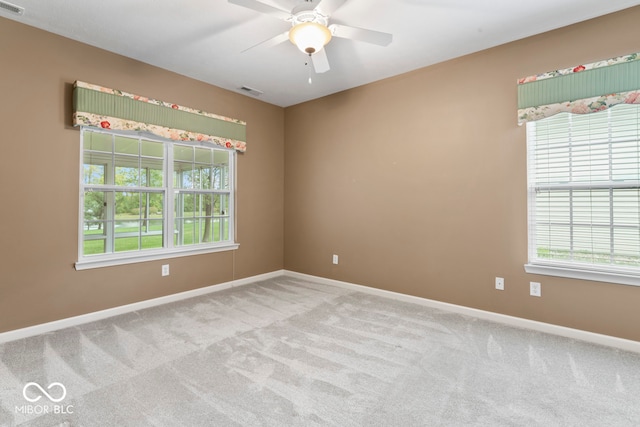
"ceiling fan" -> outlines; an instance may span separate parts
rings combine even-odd
[[[316,73],[324,73],[330,69],[329,63],[324,46],[334,37],[356,40],[382,46],[388,46],[392,40],[392,34],[338,24],[329,24],[329,20],[332,13],[344,4],[346,0],[304,0],[290,11],[286,11],[261,2],[257,0],[227,0],[231,3],[251,9],[291,23],[291,29],[274,37],[259,43],[244,50],[243,52],[259,46],[273,46],[289,39],[293,43],[303,52],[310,56]]]

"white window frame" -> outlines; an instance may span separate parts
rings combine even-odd
[[[528,224],[529,258],[528,262],[524,267],[527,273],[612,283],[628,285],[640,286],[640,267],[606,264],[580,262],[541,258],[538,255],[536,232],[536,194],[537,188],[553,189],[554,188],[565,190],[607,189],[612,193],[614,189],[625,188],[640,188],[640,179],[631,179],[621,182],[612,178],[607,182],[579,183],[540,185],[535,184],[535,162],[532,156],[535,149],[530,133],[535,129],[536,123],[530,121],[527,125],[527,152],[528,188]],[[612,228],[616,225],[613,205],[609,204]],[[609,114],[608,123],[611,130],[610,109],[602,112],[593,114]],[[640,116],[640,107],[638,107],[638,114]],[[609,138],[609,144],[613,143]]]
[[[78,260],[75,264],[75,269],[80,270],[166,259],[185,256],[204,254],[238,249],[239,245],[235,240],[236,232],[236,184],[237,180],[236,169],[236,154],[235,150],[226,149],[210,143],[192,143],[188,141],[174,141],[136,132],[105,130],[81,127],[80,131],[79,188],[78,233]],[[84,255],[83,251],[84,233],[84,203],[85,185],[83,181],[84,161],[84,138],[85,132],[94,132],[126,137],[162,143],[164,147],[164,186],[160,188],[144,187],[145,192],[160,192],[164,193],[163,216],[163,224],[164,244],[163,248],[91,255]],[[229,190],[220,192],[228,194],[229,199],[228,226],[229,239],[221,242],[211,242],[187,245],[174,245],[173,234],[175,219],[174,202],[178,193],[185,190],[174,188],[173,181],[173,148],[175,144],[182,145],[201,146],[229,152]],[[113,190],[116,186],[104,186],[108,190]],[[137,187],[133,187],[130,191],[135,191]]]

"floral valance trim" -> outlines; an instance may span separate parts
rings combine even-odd
[[[148,132],[161,137],[179,141],[188,141],[207,142],[242,152],[246,151],[245,132],[246,122],[175,104],[133,94],[122,91],[80,81],[74,83],[74,101],[73,122],[74,126],[89,126],[108,129]]]
[[[119,90],[107,88],[97,85],[80,81],[75,81],[75,87],[78,87],[115,95],[126,97],[138,101],[161,106],[173,109],[209,117],[225,121],[246,125],[244,121],[210,113],[204,111],[182,106],[175,104],[133,94]]]
[[[586,114],[605,110],[619,104],[640,104],[640,90],[612,94],[574,101],[541,106],[531,107],[518,110],[518,123],[520,125],[529,121],[534,121],[549,117],[559,113],[566,112],[576,114]]]
[[[518,79],[518,84],[523,84],[561,76],[568,75],[588,70],[604,67],[606,67],[622,63],[640,60],[640,52],[609,59],[588,64],[578,65],[577,66],[560,70],[556,70],[536,75],[529,76]]]
[[[73,112],[73,119],[74,126],[89,126],[106,129],[148,132],[154,135],[177,141],[186,141],[209,142],[226,148],[233,149],[242,152],[246,152],[246,142],[231,139],[227,139],[214,136],[177,129],[173,129],[161,126],[101,115],[83,112]]]

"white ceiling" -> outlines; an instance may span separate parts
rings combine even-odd
[[[640,0],[348,0],[330,17],[330,22],[392,33],[393,41],[387,48],[335,37],[325,48],[332,70],[317,75],[305,65],[308,58],[288,41],[272,47],[259,46],[243,53],[245,49],[288,30],[290,23],[220,0],[7,0],[12,4],[25,8],[24,14],[19,16],[0,8],[0,16],[5,17],[224,88],[251,96],[238,88],[245,86],[264,92],[258,98],[266,102],[285,107],[406,72],[491,47],[637,5]],[[289,11],[306,0],[262,0],[266,4]],[[308,83],[310,70],[313,83]]]

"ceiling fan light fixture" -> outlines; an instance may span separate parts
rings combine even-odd
[[[314,22],[303,22],[293,26],[289,33],[289,39],[294,44],[303,52],[310,55],[321,50],[331,39],[332,35],[330,30],[324,25]]]

